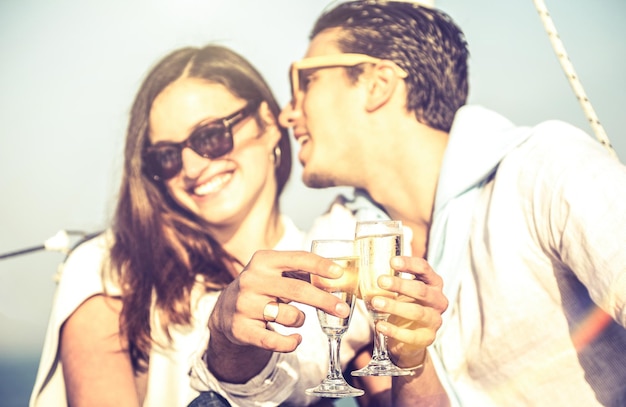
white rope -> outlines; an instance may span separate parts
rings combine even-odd
[[[543,0],[534,0],[535,6],[539,14],[550,41],[560,63],[578,99],[596,137],[615,159],[617,155],[612,146],[609,139],[594,110],[587,96],[568,56],[561,40]]]

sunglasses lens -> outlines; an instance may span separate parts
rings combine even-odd
[[[162,179],[169,179],[176,175],[182,169],[182,158],[180,149],[175,146],[160,146],[151,150],[146,157],[146,162],[150,171],[153,176],[156,176]]]
[[[234,145],[230,127],[238,123],[250,114],[249,105],[218,122],[210,123],[195,130],[188,139],[179,143],[159,144],[148,147],[144,157],[145,168],[149,175],[156,180],[167,180],[177,175],[183,167],[182,150],[188,147],[202,157],[215,159],[225,155],[233,150]]]
[[[189,140],[190,147],[197,153],[202,156],[208,158],[218,158],[232,151],[233,147],[233,140],[226,127],[218,123],[214,123],[196,130]]]

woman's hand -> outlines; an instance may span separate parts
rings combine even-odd
[[[207,360],[209,369],[221,380],[232,382],[244,382],[255,375],[267,364],[272,352],[292,352],[302,341],[301,335],[296,333],[283,335],[273,330],[270,323],[279,324],[289,327],[300,327],[304,322],[304,313],[289,303],[294,302],[306,304],[340,317],[347,317],[351,308],[344,302],[332,295],[316,288],[307,281],[310,273],[329,278],[337,278],[343,273],[342,269],[332,261],[305,251],[272,251],[266,250],[255,253],[248,264],[236,279],[223,290],[218,299],[208,322],[210,337]],[[294,275],[304,277],[294,279]]]

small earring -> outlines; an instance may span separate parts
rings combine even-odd
[[[282,152],[279,146],[280,145],[276,145],[273,151],[273,153],[271,157],[272,162],[273,161],[275,168],[277,168],[280,166],[281,162],[281,158]]]

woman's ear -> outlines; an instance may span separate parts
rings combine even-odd
[[[265,134],[271,137],[272,144],[277,144],[281,136],[281,134],[278,127],[278,123],[276,118],[271,111],[266,101],[264,101],[260,104],[258,112],[261,122]]]
[[[387,61],[383,60],[378,62],[374,67],[368,76],[366,109],[369,112],[375,111],[387,103],[392,97],[399,84],[400,79],[395,71],[391,61]]]
[[[271,111],[266,101],[263,101],[259,106],[258,110],[259,116],[261,119],[263,125],[267,126],[272,125],[276,125],[276,120]]]

